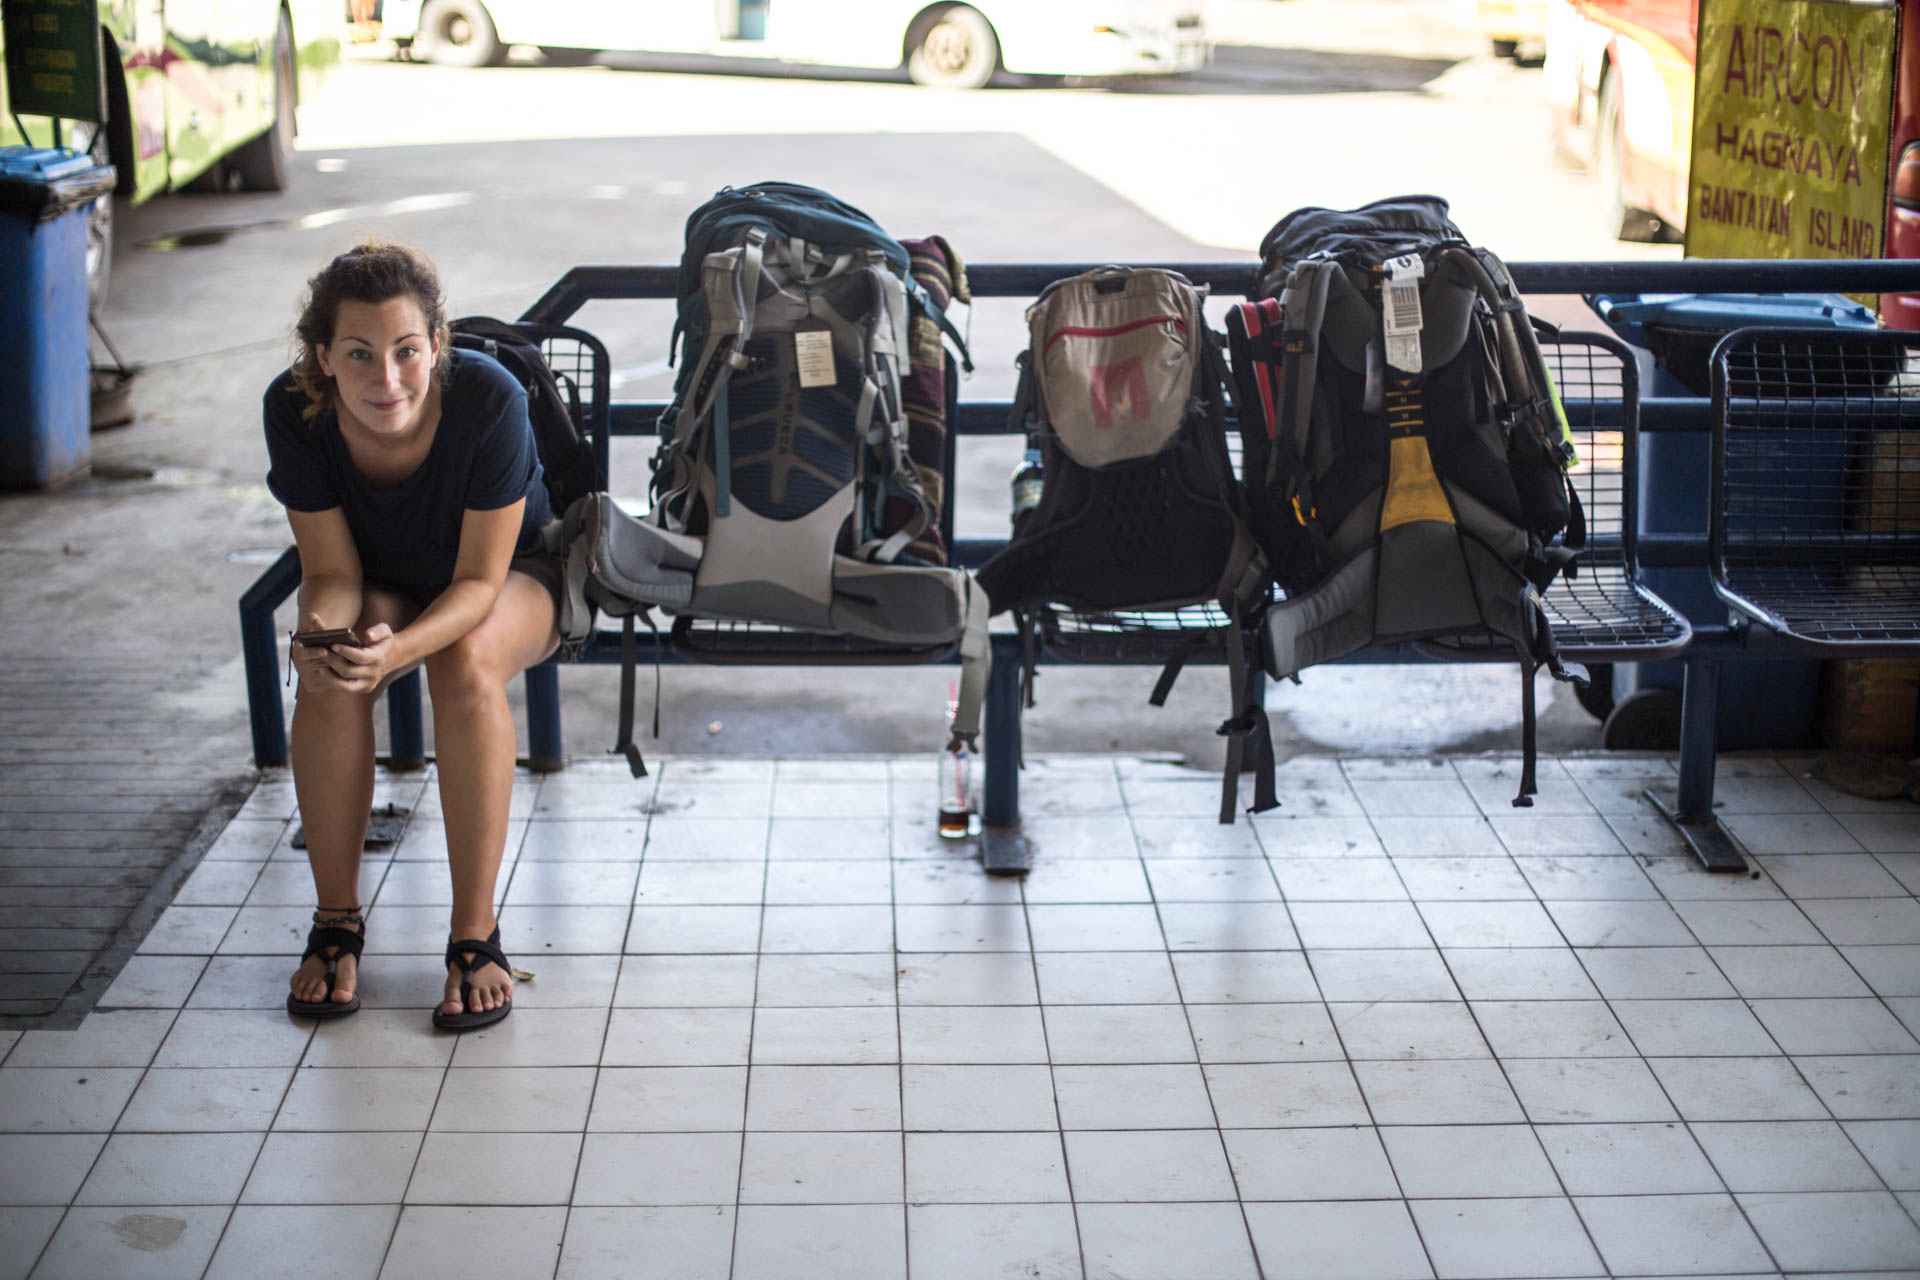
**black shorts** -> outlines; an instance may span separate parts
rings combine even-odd
[[[539,550],[516,553],[510,564],[510,571],[517,571],[534,579],[546,588],[554,604],[556,624],[560,615],[565,595],[565,562],[563,556]],[[426,594],[370,578],[367,584],[407,597],[413,604],[417,612],[423,612],[438,595]]]
[[[545,586],[554,604],[556,625],[564,606],[565,592],[565,559],[559,555],[543,551],[530,551],[517,554],[510,564],[510,570],[521,572]]]

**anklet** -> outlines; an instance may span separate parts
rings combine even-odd
[[[320,927],[357,926],[364,927],[364,916],[361,908],[356,907],[339,913],[327,914],[325,909],[316,909],[312,916],[313,923]]]

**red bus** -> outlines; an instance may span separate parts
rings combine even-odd
[[[1699,0],[1550,0],[1543,78],[1558,147],[1587,164],[1599,181],[1600,214],[1608,230],[1624,239],[1677,241],[1685,229],[1689,205],[1689,164],[1693,131]],[[1889,134],[1883,256],[1920,259],[1920,0],[1887,0],[1898,5],[1898,48]],[[1898,328],[1920,327],[1920,299],[1890,295],[1883,300],[1882,320]]]

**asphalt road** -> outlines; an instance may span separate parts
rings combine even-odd
[[[1300,204],[1343,206],[1410,190],[1446,194],[1463,229],[1511,260],[1673,256],[1678,250],[1622,245],[1600,234],[1589,179],[1552,163],[1536,70],[1490,59],[1436,0],[1229,0],[1219,9],[1230,38],[1206,74],[1132,89],[1003,87],[980,93],[937,93],[875,76],[692,74],[626,65],[562,69],[529,61],[469,72],[371,59],[363,49],[303,109],[294,184],[288,194],[173,196],[120,212],[113,297],[102,319],[122,353],[141,366],[134,426],[95,437],[96,479],[64,493],[0,505],[3,545],[53,552],[24,574],[20,556],[6,561],[7,597],[75,638],[142,598],[181,710],[209,732],[246,740],[234,602],[261,565],[288,542],[283,515],[264,488],[257,397],[286,359],[286,336],[304,276],[363,233],[413,241],[440,261],[456,313],[516,314],[574,264],[676,262],[686,215],[719,186],[776,177],[825,186],[866,209],[899,235],[945,234],[969,260],[1246,260],[1275,219]],[[672,668],[666,671],[662,750],[740,754],[911,751],[935,743],[950,673],[942,670],[753,671]],[[1516,744],[1519,699],[1512,671],[1337,670],[1275,695],[1284,748],[1405,749]],[[1165,709],[1146,707],[1153,672],[1049,669],[1026,723],[1030,750],[1160,750],[1211,763],[1225,699],[1219,672],[1189,671]],[[578,318],[613,349],[619,398],[663,397],[670,313],[664,304],[595,304]],[[611,745],[616,672],[602,667],[563,674],[567,750],[584,757]],[[1011,442],[963,444],[961,533],[1003,529]],[[1016,301],[977,306],[971,330],[979,371],[962,395],[1005,399],[1022,330]],[[1597,746],[1597,724],[1563,696],[1544,715],[1543,746]],[[616,453],[614,491],[639,499],[648,473],[640,444],[629,442]],[[1577,300],[1540,300],[1551,319],[1592,321]]]

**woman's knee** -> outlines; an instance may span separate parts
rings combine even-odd
[[[303,710],[314,716],[321,716],[331,719],[338,717],[370,716],[379,693],[346,690],[332,685],[302,682],[296,693],[294,713],[297,718]]]
[[[486,626],[477,627],[426,659],[425,665],[430,692],[436,702],[449,698],[488,696],[504,688],[508,676],[501,668],[497,646],[488,643]]]

